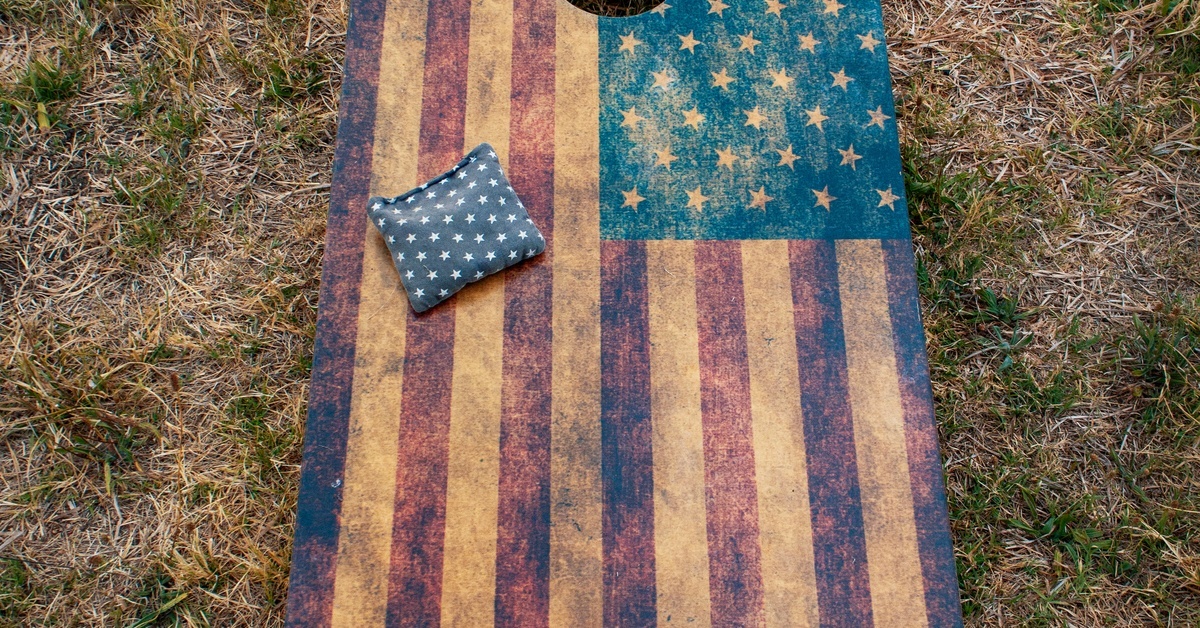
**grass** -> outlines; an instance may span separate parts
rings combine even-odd
[[[0,527],[0,625],[280,625],[285,597],[345,27],[345,4],[292,0],[198,3],[187,0],[0,0]],[[1200,245],[1197,239],[1200,54],[1195,0],[938,4],[889,0],[885,8],[905,171],[963,600],[968,625],[1194,625],[1200,622]],[[607,5],[613,15],[647,9],[642,5]]]

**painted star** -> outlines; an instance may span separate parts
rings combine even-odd
[[[409,270],[405,272],[405,278],[408,279],[412,279],[416,276],[415,275],[414,271],[410,270]]]
[[[814,203],[814,207],[818,206],[822,206],[828,211],[831,207],[831,202],[838,199],[828,193],[828,185],[823,190],[812,190],[816,198],[816,202]]]
[[[806,50],[811,53],[815,53],[815,46],[821,42],[814,37],[811,33],[799,36],[800,46],[800,50]]]
[[[730,147],[723,150],[717,148],[715,152],[718,156],[717,166],[727,166],[732,172],[734,163],[739,157],[735,155]]]
[[[838,18],[840,9],[844,8],[846,6],[835,0],[823,0],[824,8],[823,14],[831,14]]]
[[[839,72],[835,73],[830,72],[831,77],[833,77],[833,81],[832,86],[841,87],[843,91],[847,91],[849,83],[853,81],[854,79],[846,75],[843,67]]]
[[[669,144],[667,147],[661,150],[655,151],[656,159],[654,166],[664,165],[669,171],[671,168],[671,163],[679,158],[672,154]]]
[[[781,166],[785,165],[794,170],[794,162],[800,158],[798,155],[794,154],[792,145],[790,143],[786,150],[776,149],[780,156],[780,160],[777,166]]]
[[[753,110],[743,110],[744,115],[746,115],[747,119],[744,126],[754,126],[756,129],[761,128],[760,124],[768,118],[759,112],[759,107],[756,106]]]
[[[660,88],[664,91],[668,91],[669,84],[675,80],[669,76],[667,70],[664,70],[660,72],[653,72],[651,73],[654,78],[654,82],[651,88],[652,89],[656,87]]]
[[[414,291],[414,295],[419,298],[423,297],[424,295],[424,290],[422,289],[417,289]]]
[[[787,76],[786,68],[782,68],[777,72],[768,69],[768,73],[771,77],[773,82],[771,87],[779,87],[786,91],[790,89],[790,84],[796,80],[792,77]]]
[[[753,33],[752,31],[747,34],[739,36],[741,43],[738,49],[739,51],[743,50],[747,50],[753,55],[755,51],[755,47],[761,43],[761,40],[757,40],[753,37]]]
[[[876,110],[872,111],[868,110],[868,115],[871,117],[871,121],[865,126],[868,127],[875,125],[882,129],[884,128],[884,122],[891,117],[882,112],[882,106],[878,106]]]
[[[781,17],[781,11],[788,6],[777,0],[766,0],[767,7],[766,14],[771,14],[773,13],[779,17]]]
[[[765,193],[765,187],[760,186],[760,190],[756,192],[757,191],[750,190],[751,198],[750,208],[762,208],[765,212],[766,204],[770,201],[775,199]]]
[[[473,261],[473,254],[469,253],[465,253],[463,259],[468,262]]]
[[[442,261],[449,259],[450,255],[451,254],[447,251],[442,251],[439,257]]]
[[[845,150],[838,149],[838,152],[841,154],[842,158],[840,165],[849,165],[854,170],[856,170],[856,161],[863,158],[862,156],[855,153],[853,143]]]
[[[490,261],[494,260],[496,256],[494,251],[490,251],[485,255],[485,260],[486,258],[489,262]]]
[[[726,4],[721,0],[708,0],[710,5],[710,9],[708,12],[709,14],[716,13],[719,17],[723,17],[722,12],[730,6]]]
[[[436,241],[440,238],[440,234],[435,232],[430,234],[429,239],[431,242]]]
[[[709,200],[709,198],[703,194],[699,185],[694,191],[686,191],[689,200],[686,206],[690,208],[693,207],[698,211],[703,211],[703,204]]]
[[[435,271],[430,271],[428,275],[428,279],[432,280],[437,278],[437,272]]]
[[[713,78],[713,82],[712,87],[718,87],[728,92],[728,85],[736,81],[737,80],[727,75],[727,69],[723,68],[719,73],[715,72],[711,73]]]
[[[627,35],[619,36],[622,42],[619,48],[619,51],[627,51],[632,55],[636,54],[635,47],[644,43],[636,38],[633,32],[631,30]]]
[[[702,43],[694,38],[694,31],[685,36],[679,35],[678,36],[681,41],[680,50],[687,50],[694,55],[694,48]]]
[[[869,32],[865,35],[855,35],[861,42],[860,49],[866,49],[873,53],[875,52],[875,47],[882,43],[873,36],[873,32]]]
[[[693,109],[688,111],[684,111],[685,120],[684,124],[688,126],[692,126],[694,130],[699,130],[699,124],[705,120],[705,116],[703,114],[699,113],[697,108],[693,107]]]
[[[644,197],[637,192],[637,187],[635,184],[634,189],[626,191],[620,192],[625,198],[625,202],[619,205],[620,207],[627,208],[634,208],[634,211],[637,211],[637,204],[646,201],[646,197]]]
[[[894,194],[891,187],[886,190],[876,190],[880,197],[880,201],[877,207],[882,207],[886,206],[895,211],[894,203],[901,198]]]
[[[824,115],[819,105],[812,110],[805,110],[805,113],[808,115],[809,119],[805,126],[810,126],[814,125],[818,127],[819,130],[823,131],[823,122],[829,119],[828,116]]]
[[[651,11],[652,13],[656,13],[665,18],[665,13],[667,9],[672,8],[672,6],[665,2],[662,2],[653,9]]]
[[[632,107],[626,111],[620,111],[624,118],[620,126],[626,126],[632,129],[636,129],[638,123],[646,119],[636,113],[636,107]]]
[[[438,296],[443,298],[449,296],[449,293],[448,289],[442,289],[438,291]]]

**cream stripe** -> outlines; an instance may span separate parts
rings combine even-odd
[[[482,142],[489,142],[496,151],[503,166],[507,167],[510,129],[513,10],[512,0],[472,0],[468,48],[468,68],[465,122],[465,152]]]
[[[349,433],[347,445],[339,546],[331,625],[352,627],[383,624],[386,614],[393,518],[406,317],[408,302],[383,239],[368,221],[364,252]],[[421,101],[421,82],[383,81],[388,87],[378,91],[373,157],[371,194],[392,194],[409,188],[416,181],[419,111],[408,104]],[[426,3],[407,0],[389,0],[386,10],[380,68],[386,74],[420,76],[424,62]]]
[[[504,280],[493,276],[461,291],[457,297],[449,443],[441,621],[446,626],[482,626],[494,623],[495,577],[504,309]],[[483,141],[490,142],[505,166],[509,142],[511,63],[513,19],[512,0],[472,0],[469,37],[464,153]]]
[[[653,427],[655,555],[658,622],[695,626],[710,626],[709,566],[706,522],[704,448],[700,396],[699,342],[697,325],[694,244],[691,240],[673,241],[667,240],[646,242],[650,340],[651,414]]]
[[[562,0],[558,0],[556,13],[555,184],[554,208],[553,299],[550,575],[550,626],[600,626],[603,618],[603,598],[600,451],[599,192],[599,115],[598,34],[596,17]]]
[[[901,402],[888,305],[888,295],[882,251],[878,240],[842,240],[837,242],[838,270],[851,402],[853,417],[873,612],[876,626],[925,626],[926,622],[922,574],[919,559]]]
[[[745,296],[752,420],[753,425],[766,626],[788,627],[815,626],[819,624],[806,461],[787,240],[760,240],[742,242],[743,287]]]

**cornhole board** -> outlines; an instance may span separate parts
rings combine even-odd
[[[958,625],[961,621],[911,249],[880,6],[875,0],[671,0],[635,18],[598,18],[562,0],[352,0],[288,606],[291,626],[869,625]],[[368,196],[398,194],[454,164],[467,150],[490,141],[549,245],[541,257],[476,284],[421,317],[411,313],[387,250],[364,216]]]

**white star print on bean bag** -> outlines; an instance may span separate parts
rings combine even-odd
[[[474,149],[450,170],[399,196],[370,198],[367,206],[369,219],[383,235],[414,310],[422,313],[453,295],[468,284],[542,253],[545,248],[545,240],[511,187],[491,146],[485,142]]]

